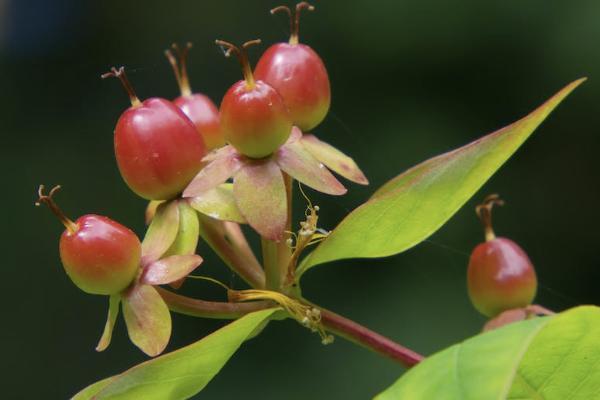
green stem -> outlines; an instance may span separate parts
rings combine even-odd
[[[263,259],[264,270],[266,277],[266,289],[275,291],[279,291],[281,286],[282,280],[278,263],[278,243],[261,237],[261,243]]]
[[[231,270],[235,272],[251,286],[254,288],[260,289],[265,287],[265,274],[255,256],[238,224],[231,222],[219,221],[199,213],[198,214],[200,225],[200,235],[219,256]]]
[[[279,242],[272,241],[261,237],[261,243],[263,258],[263,263],[266,276],[266,289],[280,292],[283,288],[284,281],[288,273],[288,267],[291,256],[291,249],[287,241],[290,237],[292,213],[292,185],[293,179],[287,174],[283,172],[284,181],[286,190],[287,206],[287,218],[285,231],[287,231]]]
[[[273,303],[269,301],[260,301],[245,303],[236,303],[205,301],[191,298],[177,294],[159,287],[155,287],[171,311],[178,313],[195,317],[222,319],[235,319],[252,312],[268,308],[273,307]]]

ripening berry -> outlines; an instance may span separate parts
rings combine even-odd
[[[137,236],[128,228],[106,217],[92,214],[85,215],[79,218],[74,222],[64,215],[52,198],[60,186],[53,188],[47,196],[43,194],[44,189],[43,184],[38,190],[39,198],[35,205],[46,204],[66,228],[60,239],[60,255],[65,271],[70,278],[79,288],[88,293],[93,294],[110,295],[119,293],[128,287],[136,277],[140,267],[141,253],[141,245]]]
[[[219,116],[219,110],[211,99],[207,96],[201,93],[192,93],[187,72],[187,54],[192,45],[188,42],[185,48],[181,49],[174,43],[171,48],[177,53],[179,60],[176,59],[174,55],[170,50],[166,50],[165,54],[172,67],[182,95],[173,100],[173,103],[185,113],[188,118],[192,121],[209,151],[221,147],[226,143],[220,129]]]
[[[255,69],[256,78],[264,81],[276,89],[282,96],[289,110],[294,125],[298,126],[304,132],[309,131],[321,123],[329,110],[331,98],[329,78],[324,64],[318,54],[309,46],[299,43],[298,33],[299,29],[299,18],[301,10],[305,9],[313,11],[314,7],[306,2],[296,4],[295,16],[288,6],[280,6],[271,10],[272,14],[281,11],[287,12],[289,16],[291,35],[288,43],[278,43],[270,47],[259,60]]]
[[[246,48],[251,45],[260,43],[260,40],[246,42],[239,48],[228,42],[217,40],[217,44],[228,48],[225,56],[229,56],[232,52],[236,54],[243,70],[244,80],[238,81],[228,90],[223,99],[220,107],[221,119],[221,127],[226,140],[242,154],[252,158],[262,158],[270,155],[286,142],[291,132],[292,124],[287,107],[279,93],[271,86],[263,81],[254,79],[246,54]]]
[[[467,279],[469,295],[475,308],[483,314],[489,317],[495,316],[506,310],[525,307],[531,304],[535,296],[537,288],[537,279],[533,265],[524,250],[510,239],[495,236],[491,222],[491,212],[493,205],[500,205],[504,203],[496,195],[491,195],[476,210],[484,226],[486,241],[476,246],[471,255],[468,270]]]
[[[166,200],[176,197],[187,185],[198,172],[201,167],[202,159],[206,152],[205,146],[194,125],[186,115],[170,101],[160,98],[150,98],[141,103],[135,94],[127,78],[123,67],[117,70],[114,66],[111,71],[101,77],[116,77],[120,79],[130,98],[132,106],[121,114],[115,129],[114,141],[116,160],[123,179],[136,194],[148,200]]]

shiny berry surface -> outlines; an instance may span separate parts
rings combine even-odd
[[[473,251],[470,258],[467,277],[469,295],[473,304],[482,314],[491,317],[509,309],[524,307],[532,303],[537,289],[537,278],[532,264],[526,253],[516,243],[509,239],[500,237],[480,244]]]
[[[221,127],[227,141],[241,153],[252,158],[262,158],[271,154],[286,142],[291,132],[292,124],[286,105],[280,95],[269,85],[261,81],[256,81],[252,87],[248,87],[247,82],[243,80],[233,85],[225,95],[221,104]]]
[[[67,274],[76,285],[87,293],[107,295],[118,293],[127,288],[137,275],[140,266],[141,246],[139,239],[133,232],[124,226],[108,218],[97,215],[86,215],[81,217],[75,222],[76,230],[72,231],[67,228],[63,233],[60,240],[60,254],[63,265]]]
[[[206,153],[206,148],[194,125],[179,108],[165,99],[151,98],[136,106],[132,106],[123,113],[119,119],[115,130],[114,141],[116,159],[122,176],[130,188],[141,197],[151,200],[164,200],[173,198],[181,192],[201,168],[201,160]]]
[[[225,140],[221,133],[219,119],[219,110],[211,99],[207,96],[202,94],[196,93],[197,94],[185,95],[176,98],[173,102],[192,122],[202,137],[208,151],[224,146]]]
[[[331,96],[329,79],[327,71],[321,59],[316,52],[306,45],[302,44],[279,43],[272,46],[265,52],[258,62],[254,72],[256,79],[262,80],[270,85],[280,93],[289,110],[293,123],[305,132],[314,128],[325,118],[330,106]]]

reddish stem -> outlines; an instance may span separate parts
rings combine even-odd
[[[476,206],[476,213],[480,220],[484,228],[484,232],[486,241],[490,241],[496,238],[492,223],[492,210],[494,206],[504,206],[504,201],[500,198],[498,194],[492,194],[487,196],[484,200],[482,204]]]
[[[187,71],[187,59],[189,51],[192,46],[192,42],[187,42],[184,48],[180,49],[176,43],[172,43],[171,47],[175,54],[169,49],[165,50],[165,55],[172,67],[182,96],[190,96],[192,93]],[[175,56],[176,53],[177,59]]]
[[[282,11],[287,13],[290,21],[290,35],[289,44],[293,45],[297,45],[299,42],[299,31],[300,15],[302,10],[314,11],[314,6],[305,1],[296,4],[295,10],[294,14],[289,7],[284,5],[276,7],[270,10],[271,15]]]
[[[319,308],[321,312],[321,322],[327,331],[329,331],[350,341],[389,358],[400,363],[406,367],[409,368],[417,364],[425,358],[423,356],[355,322],[330,311]]]
[[[53,197],[56,192],[61,189],[61,185],[57,185],[51,189],[48,195],[43,194],[45,189],[44,185],[40,185],[38,189],[38,199],[34,205],[39,206],[44,203],[55,215],[70,233],[72,234],[76,233],[78,229],[78,225],[66,216],[54,201]]]
[[[220,46],[228,49],[225,53],[225,56],[228,57],[233,53],[236,55],[240,64],[243,74],[248,90],[252,90],[255,86],[255,82],[251,67],[248,59],[247,52],[247,48],[253,45],[261,44],[261,39],[255,39],[244,43],[239,47],[229,42],[221,40],[216,40],[215,43]]]
[[[110,71],[101,75],[101,78],[104,79],[111,77],[118,78],[121,82],[130,99],[131,105],[134,107],[139,107],[141,104],[141,102],[137,96],[128,78],[124,67],[120,67],[119,69],[112,67]]]

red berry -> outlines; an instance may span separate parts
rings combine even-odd
[[[494,204],[499,205],[503,203],[495,194],[487,198],[482,205],[477,207],[477,212],[484,224],[486,236],[486,242],[479,244],[472,252],[468,268],[467,280],[469,295],[475,308],[483,314],[489,317],[495,316],[506,310],[525,307],[531,304],[535,296],[537,288],[537,280],[534,268],[526,253],[512,240],[505,238],[496,238],[491,226],[491,210]]]
[[[141,197],[150,200],[166,200],[175,197],[182,191],[201,168],[202,159],[206,152],[205,146],[194,125],[185,114],[170,101],[159,98],[150,98],[141,103],[133,91],[122,66],[119,70],[114,68],[102,77],[119,77],[129,94],[132,105],[120,117],[115,128],[114,143],[117,163],[122,176],[130,188]]]
[[[47,196],[43,194],[44,187],[40,186],[37,206],[44,202],[57,216],[66,228],[60,238],[60,254],[63,265],[67,274],[76,285],[85,292],[92,294],[110,295],[119,293],[129,286],[136,277],[140,267],[141,251],[141,245],[137,236],[128,228],[104,216],[88,214],[81,217],[74,222],[65,216],[52,199],[53,195],[61,186],[54,187]]]
[[[218,40],[217,44],[228,48],[227,55],[233,52],[238,56],[244,75],[245,79],[237,82],[226,93],[221,104],[221,127],[227,141],[241,153],[252,158],[262,158],[270,155],[288,140],[292,127],[292,122],[287,108],[280,94],[268,84],[260,80],[255,81],[246,56],[246,48],[250,45],[260,43],[259,40],[246,42],[239,48],[230,43]]]
[[[303,131],[309,131],[318,125],[325,117],[329,109],[331,99],[330,86],[328,74],[323,62],[316,52],[308,46],[298,42],[299,15],[302,9],[312,10],[315,8],[306,2],[297,3],[294,19],[290,9],[286,6],[275,7],[271,12],[286,11],[290,16],[291,35],[288,43],[279,43],[272,46],[262,55],[255,69],[256,78],[262,80],[275,88],[282,96],[290,112],[293,123]]]
[[[219,116],[219,110],[211,99],[206,95],[199,93],[192,93],[187,72],[187,54],[192,45],[189,42],[181,51],[176,44],[172,45],[173,50],[178,54],[179,62],[170,50],[166,50],[165,53],[174,71],[180,89],[181,95],[172,102],[185,113],[187,117],[191,120],[202,137],[208,150],[212,150],[221,147],[226,143],[220,129]]]

